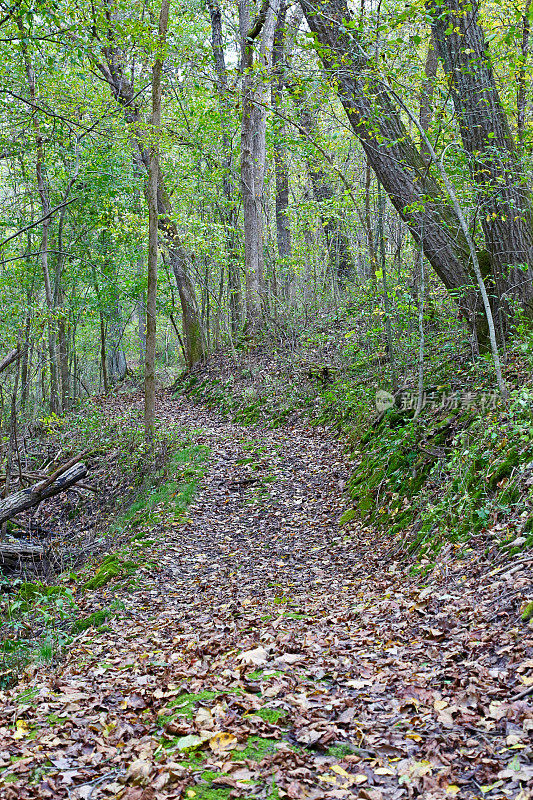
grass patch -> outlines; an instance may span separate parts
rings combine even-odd
[[[104,608],[99,610],[84,618],[76,620],[76,621],[72,627],[72,633],[80,633],[92,627],[101,629],[106,621],[116,615],[117,611],[125,608],[124,604],[120,601],[115,601],[110,607]]]
[[[205,691],[197,694],[184,694],[172,701],[168,703],[167,708],[174,708],[173,714],[160,716],[159,721],[160,724],[165,724],[178,716],[182,717],[193,718],[194,707],[198,703],[206,703],[211,701],[218,696],[220,692]]]
[[[136,572],[140,565],[138,562],[130,560],[124,559],[117,554],[112,554],[105,557],[94,576],[83,585],[84,589],[94,590],[100,588],[110,582],[110,581],[130,576]]]
[[[288,714],[285,710],[265,707],[253,712],[255,715],[259,716],[267,722],[271,724],[276,724],[282,718]]]
[[[342,743],[328,747],[326,751],[326,755],[340,759],[344,758],[345,756],[349,755],[353,752],[353,748],[348,744]]]
[[[241,751],[233,751],[231,759],[239,761],[245,760],[260,761],[267,756],[275,752],[277,748],[278,741],[274,739],[263,738],[258,736],[252,736],[247,739],[247,743],[245,749]]]
[[[176,523],[181,520],[196,491],[199,481],[204,473],[204,467],[209,455],[209,450],[206,446],[192,445],[182,447],[170,457],[168,463],[145,480],[141,488],[141,493],[128,509],[117,521],[115,527],[122,528],[136,527],[141,524],[150,524],[158,521],[158,517],[164,512],[167,522],[170,515]],[[149,532],[140,532],[135,535],[134,540],[143,540]]]

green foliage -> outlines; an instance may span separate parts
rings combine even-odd
[[[353,753],[353,746],[347,743],[341,743],[328,747],[326,751],[326,755],[340,759],[344,758],[344,757]]]
[[[243,751],[232,751],[232,759],[239,761],[245,760],[260,761],[267,756],[275,752],[277,744],[277,740],[273,739],[264,738],[257,736],[252,736],[247,739],[246,746]]]
[[[94,576],[85,583],[83,588],[88,589],[97,589],[103,586],[112,580],[125,577],[131,575],[138,569],[139,565],[137,562],[123,559],[116,554],[106,556],[97,570]]]
[[[353,520],[357,516],[357,512],[353,509],[349,509],[343,513],[339,519],[339,525],[341,526]]]
[[[99,609],[88,616],[75,621],[72,627],[72,632],[76,634],[83,632],[92,627],[97,628],[101,628],[107,620],[115,616],[118,610],[124,608],[124,604],[120,601],[115,601],[110,607]]]
[[[5,687],[16,681],[18,674],[30,662],[52,663],[69,641],[68,622],[76,607],[71,590],[64,586],[56,585],[48,586],[42,583],[22,582],[13,594],[5,594],[2,599],[1,617],[0,668],[0,686]],[[7,588],[12,589],[8,582],[2,581]]]
[[[264,707],[254,712],[257,715],[261,717],[266,721],[272,724],[277,724],[279,720],[283,718],[287,713],[281,709]]]
[[[160,718],[160,722],[166,722],[177,716],[182,717],[192,718],[194,709],[197,703],[208,702],[216,698],[219,693],[211,691],[205,691],[197,694],[190,694],[186,693],[181,695],[177,698],[169,703],[167,707],[175,709],[169,717]]]

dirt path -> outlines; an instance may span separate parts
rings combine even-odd
[[[123,798],[127,800],[157,798],[370,798],[528,798],[533,776],[527,739],[533,728],[533,710],[527,698],[511,702],[532,673],[531,628],[521,627],[511,601],[523,573],[490,577],[482,564],[446,562],[430,584],[409,578],[406,564],[394,559],[391,541],[354,524],[339,530],[338,519],[347,504],[341,493],[350,469],[339,443],[324,432],[301,425],[271,431],[233,425],[184,401],[165,401],[158,414],[195,430],[195,440],[211,449],[207,474],[182,526],[164,526],[149,555],[158,568],[146,573],[133,595],[124,594],[125,612],[98,633],[92,629],[77,638],[57,674],[46,677],[37,674],[3,696],[0,754],[2,798]],[[118,595],[111,587],[98,595],[103,606]]]

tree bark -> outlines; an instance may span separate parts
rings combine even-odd
[[[288,216],[289,198],[289,173],[286,150],[283,140],[284,126],[280,120],[276,120],[276,129],[273,146],[276,193],[275,201],[278,256],[286,271],[288,262],[291,257],[291,234]],[[275,29],[272,57],[272,75],[271,99],[272,107],[278,108],[282,105],[285,80],[284,69],[284,55],[286,32],[286,1],[282,0]],[[287,280],[283,284],[287,286]]]
[[[184,344],[187,368],[191,369],[197,364],[202,363],[205,359],[205,342],[204,331],[200,321],[200,314],[194,285],[186,268],[187,258],[184,248],[180,246],[174,246],[169,252],[169,259],[175,277],[183,313],[182,319]]]
[[[320,57],[327,72],[334,83],[351,125],[361,143],[373,170],[385,189],[392,203],[409,228],[416,241],[420,240],[420,230],[425,255],[447,288],[456,298],[462,315],[471,329],[476,330],[481,346],[487,343],[487,324],[472,277],[469,248],[453,208],[443,194],[440,183],[427,166],[403,124],[400,110],[372,61],[363,49],[356,28],[347,29],[343,22],[353,19],[345,0],[328,0],[316,7],[315,0],[300,0],[307,20],[320,45]]]
[[[232,334],[237,335],[242,319],[242,305],[239,257],[237,240],[238,210],[237,188],[234,175],[233,152],[232,140],[230,134],[231,119],[229,99],[229,84],[224,50],[221,12],[218,0],[207,0],[211,21],[211,38],[213,58],[217,77],[216,84],[222,131],[223,192],[225,203],[223,218],[225,234],[227,258],[229,306]]]
[[[5,356],[0,363],[0,372],[7,368],[10,364],[19,359],[21,353],[19,348],[17,347]]]
[[[529,53],[530,31],[530,15],[531,0],[525,0],[522,21],[521,59],[517,82],[517,135],[521,148],[524,144],[524,135],[526,120],[527,97],[526,76],[526,70]]]
[[[433,38],[431,37],[429,42],[424,71],[425,78],[422,84],[422,89],[420,99],[420,115],[419,113],[420,125],[427,135],[433,118],[433,97],[438,65],[438,58]],[[420,141],[420,152],[428,164],[431,161],[424,141]]]
[[[241,151],[241,181],[244,223],[246,290],[246,326],[253,331],[260,327],[263,316],[263,281],[262,200],[266,153],[266,110],[263,102],[266,98],[266,89],[254,66],[254,42],[261,34],[261,67],[268,67],[274,32],[274,21],[278,0],[262,0],[261,8],[252,23],[250,17],[249,0],[239,0],[239,21],[241,40],[241,68],[243,73],[242,94]]]
[[[518,299],[529,316],[533,316],[533,219],[530,196],[520,159],[496,85],[487,44],[479,20],[479,2],[468,0],[445,0],[438,4],[433,0],[428,0],[428,9],[432,17],[432,29],[438,52],[450,84],[464,149],[468,155],[470,169],[476,188],[481,208],[480,218],[490,259],[485,272],[492,273],[498,300]]]
[[[66,490],[84,478],[87,474],[87,467],[82,463],[77,463],[52,482],[42,481],[32,486],[15,493],[0,501],[0,525],[4,522],[22,511],[37,505],[44,500]]]
[[[147,186],[147,194],[149,217],[149,231],[147,273],[147,295],[146,310],[147,314],[146,331],[144,402],[145,437],[149,442],[153,441],[155,413],[155,370],[157,290],[158,236],[158,180],[160,171],[159,166],[159,145],[161,122],[162,74],[168,22],[170,0],[162,0],[158,28],[157,49],[152,74],[152,106],[150,156]]]

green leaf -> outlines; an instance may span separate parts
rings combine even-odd
[[[194,750],[201,746],[203,742],[202,738],[196,735],[191,734],[183,737],[179,738],[177,742],[177,746],[178,750],[185,752],[189,751]]]

